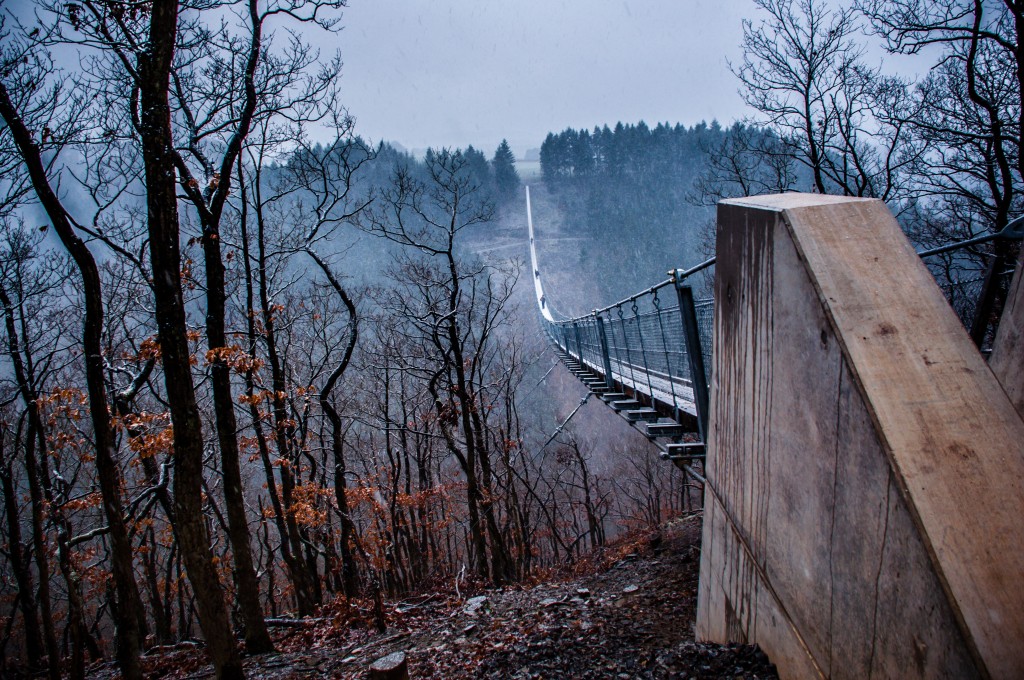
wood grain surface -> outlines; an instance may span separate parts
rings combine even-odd
[[[791,194],[723,202],[719,208],[714,375],[707,471],[709,486],[697,632],[710,639],[758,641],[794,678],[816,674],[827,677],[1024,677],[1024,588],[1020,588],[1024,558],[1024,533],[1017,527],[1024,512],[1024,423],[882,202],[812,195]]]

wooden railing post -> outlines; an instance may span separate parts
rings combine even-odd
[[[697,632],[702,640],[758,642],[777,666],[781,677],[1024,677],[1024,590],[1021,586],[1024,540],[1020,525],[1024,512],[1024,422],[883,202],[803,193],[723,201],[718,210],[714,362]]]

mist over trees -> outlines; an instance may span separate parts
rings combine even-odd
[[[783,142],[775,132],[765,128],[737,122],[726,128],[715,121],[689,126],[660,123],[651,129],[645,122],[597,127],[593,131],[569,129],[547,135],[539,153],[544,184],[556,198],[572,231],[592,238],[595,245],[584,246],[583,257],[603,274],[596,281],[604,299],[618,300],[655,283],[669,269],[692,266],[714,255],[714,205],[723,198],[810,188],[810,175],[781,152]]]
[[[686,205],[709,206],[724,198],[793,190],[876,198],[886,201],[918,247],[932,247],[997,232],[1022,211],[1022,82],[1020,26],[1024,26],[1024,11],[1016,3],[909,0],[905,2],[862,1],[852,8],[818,0],[755,0],[757,12],[743,24],[743,59],[731,65],[744,100],[756,112],[749,120],[723,129],[717,123],[681,126],[634,124],[548,134],[541,151],[542,174],[577,229],[618,245],[612,258],[599,250],[589,253],[598,269],[609,272],[611,282],[602,282],[612,298],[653,282],[659,270],[692,264],[689,253],[711,254],[707,214]],[[993,312],[1004,298],[1017,245],[998,240],[927,260],[940,284],[980,346],[993,336]],[[916,81],[884,71],[870,55],[881,50],[919,56],[923,77]]]
[[[0,385],[1,604],[0,672],[86,677],[90,663],[115,658],[124,677],[142,677],[144,650],[201,636],[219,678],[243,677],[241,654],[273,651],[269,628],[283,617],[371,609],[379,627],[388,625],[381,600],[444,585],[520,582],[599,546],[619,528],[659,521],[694,501],[678,475],[663,467],[640,475],[614,475],[596,467],[587,439],[567,433],[542,451],[550,419],[521,405],[537,384],[538,341],[526,337],[512,297],[519,274],[518,260],[473,255],[500,213],[520,200],[520,183],[510,148],[502,141],[491,159],[475,148],[430,150],[422,161],[360,139],[338,96],[339,57],[319,54],[302,40],[303,30],[336,31],[343,2],[185,3],[160,0],[146,5],[114,2],[36,3],[37,16],[0,15],[0,302],[3,314]]]
[[[422,160],[360,138],[339,94],[340,55],[319,54],[302,35],[338,30],[345,1],[319,0],[260,3],[37,1],[31,16],[0,11],[0,539],[0,673],[85,677],[90,662],[114,658],[125,678],[141,677],[144,650],[201,636],[220,678],[242,677],[241,654],[273,650],[269,627],[289,617],[367,610],[386,627],[382,599],[444,586],[527,581],[603,545],[616,530],[660,521],[698,500],[675,469],[633,449],[608,453],[570,429],[547,447],[552,405],[537,403],[548,365],[516,299],[522,264],[514,257],[477,255],[521,203],[521,182],[506,140],[495,149],[430,149]],[[1021,10],[1012,2],[864,1],[851,11],[811,0],[757,0],[760,13],[745,26],[744,59],[733,68],[756,118],[731,125],[624,124],[550,133],[541,148],[542,180],[562,211],[566,231],[588,237],[582,254],[604,299],[619,299],[705,257],[710,206],[722,198],[798,189],[883,198],[921,246],[998,230],[1021,211]],[[1013,248],[1000,242],[937,260],[936,269],[959,312],[991,331],[962,278],[999,292]],[[935,66],[916,84],[881,72],[865,56],[869,38],[896,52],[923,53]]]
[[[584,245],[583,256],[604,274],[597,281],[608,300],[619,299],[657,281],[656,277],[670,268],[696,263],[699,253],[700,232],[693,228],[706,220],[709,211],[688,201],[692,186],[708,156],[708,150],[728,134],[716,122],[692,126],[659,124],[652,128],[644,123],[626,124],[619,122],[612,129],[606,125],[592,131],[568,129],[558,133],[549,133],[541,146],[540,159],[543,183],[558,200],[570,231],[592,237],[592,245]],[[692,262],[679,261],[688,257]]]

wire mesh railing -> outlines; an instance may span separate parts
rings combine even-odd
[[[984,353],[990,352],[1017,261],[1014,243],[1024,239],[1024,216],[1008,222],[999,232],[991,231],[982,235],[917,252],[929,268],[950,304],[961,320],[979,349]],[[988,247],[980,251],[973,246],[995,241],[995,247]]]
[[[702,432],[706,423],[713,317],[713,302],[709,299],[695,300],[687,278],[710,265],[711,261],[687,271],[677,270],[666,280],[642,292],[604,308],[576,318],[560,318],[551,308],[545,295],[538,265],[527,190],[529,236],[536,297],[544,332],[564,356],[585,366],[591,374],[602,380],[608,389],[678,422],[685,422],[696,418]]]
[[[559,321],[542,319],[547,336],[568,356],[586,366],[596,375],[604,379],[609,388],[619,390],[633,398],[640,396],[654,400],[648,405],[665,407],[670,417],[685,413],[698,416],[694,392],[694,371],[691,352],[700,352],[702,366],[710,367],[713,302],[709,300],[694,301],[693,311],[700,344],[691,349],[685,334],[684,317],[688,310],[682,307],[676,287],[682,283],[669,279],[635,296],[584,316]],[[700,378],[707,387],[709,376],[706,369]]]

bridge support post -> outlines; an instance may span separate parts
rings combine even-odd
[[[787,194],[721,202],[718,213],[715,329],[697,632],[701,639],[760,643],[785,677],[1024,677],[1024,590],[1021,586],[1024,557],[1024,422],[883,203],[879,201],[804,194]]]
[[[696,310],[692,288],[677,282],[676,286],[684,336],[685,348],[688,358],[692,388],[700,438],[702,442],[707,443],[709,409],[709,393],[706,369],[704,364],[703,355],[696,314]]]
[[[1024,359],[1021,352],[1024,347],[1024,248],[1022,248],[1017,261],[1016,270],[994,343],[989,365],[1020,413],[1024,418]]]
[[[601,357],[603,365],[605,382],[609,389],[614,389],[614,378],[612,372],[609,349],[604,321],[599,313],[594,315],[600,347]]]

